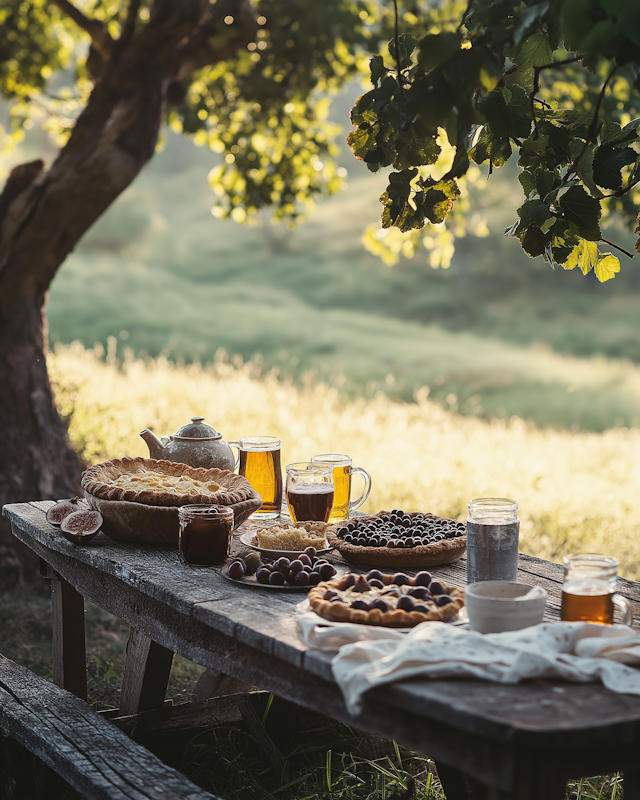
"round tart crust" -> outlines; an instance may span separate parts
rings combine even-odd
[[[255,497],[255,493],[246,478],[225,470],[197,468],[179,463],[163,460],[125,457],[120,459],[114,459],[91,467],[84,472],[81,481],[82,488],[92,496],[103,500],[126,501],[154,506],[171,507],[196,504],[234,505]],[[121,475],[140,473],[153,471],[171,477],[187,476],[199,481],[219,484],[219,490],[208,494],[184,494],[160,487],[136,489],[114,485],[114,481]]]
[[[347,576],[320,583],[311,589],[307,598],[313,611],[320,616],[330,620],[388,627],[413,627],[425,621],[445,621],[456,618],[464,603],[464,593],[462,589],[453,586],[440,579],[436,579],[442,584],[446,594],[451,597],[453,602],[441,607],[436,607],[427,613],[416,611],[407,611],[396,609],[384,612],[379,609],[368,610],[354,609],[345,603],[324,600],[323,596],[327,589],[344,590]],[[394,575],[384,574],[383,579],[385,586],[391,585]],[[415,578],[407,576],[409,579],[408,586],[415,586]],[[354,600],[360,597],[366,598],[366,593],[360,594],[353,593]]]
[[[327,539],[329,546],[338,550],[344,559],[353,564],[371,567],[398,569],[404,568],[413,569],[452,563],[462,556],[466,550],[467,536],[463,535],[452,539],[445,539],[432,544],[406,548],[368,547],[345,542],[337,536],[337,530],[349,521],[357,523],[379,518],[391,512],[382,510],[374,515],[365,515],[332,525],[327,530]],[[455,522],[429,513],[422,513],[425,518],[450,522]],[[408,515],[412,517],[422,512],[413,512]]]

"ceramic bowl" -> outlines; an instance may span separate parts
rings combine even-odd
[[[543,588],[510,581],[487,581],[468,585],[465,589],[465,604],[469,619],[469,629],[482,633],[490,633],[518,630],[541,623],[547,599],[547,593]]]

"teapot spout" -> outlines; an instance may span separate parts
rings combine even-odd
[[[166,445],[149,429],[145,429],[139,434],[147,444],[150,456],[153,459],[162,459],[166,457]]]

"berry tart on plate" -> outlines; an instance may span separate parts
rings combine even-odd
[[[464,605],[464,591],[441,580],[434,580],[429,572],[423,571],[411,577],[403,573],[385,574],[373,569],[365,576],[350,573],[336,579],[323,582],[311,589],[308,599],[312,610],[321,617],[331,620],[389,627],[413,627],[425,621],[446,621],[455,619]]]
[[[464,523],[427,513],[409,513],[399,510],[381,511],[374,515],[361,516],[330,526],[327,530],[328,545],[338,550],[345,560],[357,565],[378,567],[419,569],[418,568],[452,563],[463,555],[466,549],[466,529]]]

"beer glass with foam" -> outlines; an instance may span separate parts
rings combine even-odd
[[[274,519],[279,516],[282,502],[283,483],[280,456],[281,440],[273,436],[250,436],[228,444],[238,449],[239,455],[235,465],[239,474],[245,477],[262,498],[263,504],[261,508],[253,514],[253,518],[266,519]]]
[[[334,500],[334,487],[333,470],[331,466],[322,466],[307,462],[299,462],[287,465],[286,500],[293,522],[310,521],[328,522]]]
[[[619,561],[613,557],[597,554],[578,554],[563,558],[565,572],[562,590],[561,609],[561,619],[565,621],[585,621],[601,624],[614,624],[614,609],[617,605],[623,615],[623,624],[631,625],[633,621],[633,612],[630,602],[616,593],[616,580]]]
[[[343,454],[321,454],[312,456],[311,462],[317,465],[333,467],[334,489],[334,499],[329,521],[331,523],[348,519],[351,513],[363,505],[367,500],[371,490],[371,477],[367,471],[359,467],[353,467],[351,456]],[[352,477],[355,473],[364,477],[364,488],[361,495],[354,501],[350,501]]]

